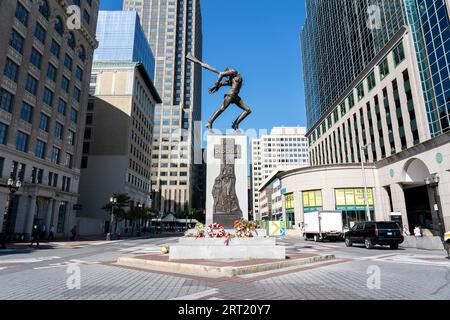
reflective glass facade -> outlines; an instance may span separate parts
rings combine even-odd
[[[94,61],[120,61],[141,62],[144,66],[149,76],[153,82],[154,77],[155,61],[153,54],[146,37],[141,27],[139,17],[136,12],[108,11],[99,11],[96,37],[99,42],[99,46],[94,53]]]
[[[415,46],[423,93],[431,137],[436,136],[450,130],[450,33],[449,2],[445,0],[334,0],[307,0],[307,20],[302,31],[302,46],[308,126],[310,130],[329,109],[334,106],[338,98],[403,25],[410,25]]]
[[[436,136],[442,133],[450,130],[450,110],[450,34],[449,11],[448,3],[444,0],[405,0],[408,16],[408,21],[411,26],[419,63],[419,67],[424,95],[425,103],[431,136]]]
[[[306,0],[307,12],[307,18],[301,34],[308,127],[310,130],[347,88],[406,22],[406,18],[403,0]],[[380,10],[369,9],[374,6]]]

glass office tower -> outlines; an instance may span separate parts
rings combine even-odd
[[[307,20],[301,33],[308,128],[313,128],[334,105],[342,94],[404,26],[410,26],[413,36],[422,85],[431,138],[449,130],[450,72],[450,40],[449,17],[449,2],[445,0],[376,0],[372,1],[366,0],[357,1],[351,0],[306,0]]]
[[[403,0],[325,0],[306,0],[307,19],[301,33],[302,49],[304,72],[308,128],[313,127],[345,90],[402,27],[406,21],[404,11]],[[369,12],[369,6],[378,5],[379,12],[375,11]],[[377,13],[382,23],[377,25]],[[370,21],[369,13],[373,15],[374,22]]]
[[[199,132],[201,117],[201,80],[202,72],[201,68],[186,61],[185,56],[189,53],[202,60],[202,32],[200,0],[175,0],[171,1],[163,0],[133,1],[125,0],[123,6],[124,10],[136,11],[140,16],[143,29],[154,53],[156,62],[155,75],[155,85],[163,101],[162,105],[157,106],[155,110],[155,126],[153,132],[153,142],[152,187],[154,194],[155,209],[161,212],[184,212],[192,207],[192,201],[196,178],[197,167],[194,163],[194,156],[201,156],[201,134],[194,135],[196,123]],[[201,166],[201,157],[199,164]]]
[[[408,21],[411,27],[412,31],[418,58],[424,96],[429,123],[431,136],[436,136],[450,130],[449,122],[450,94],[450,35],[449,2],[444,0],[405,0],[408,17]]]
[[[120,61],[141,62],[144,66],[150,78],[153,80],[154,76],[154,57],[145,35],[141,27],[139,16],[136,12],[110,11],[99,11],[96,36],[99,42],[99,46],[94,53],[94,61]]]

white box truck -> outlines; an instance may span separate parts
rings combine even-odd
[[[317,242],[324,240],[336,241],[342,239],[344,235],[344,229],[342,215],[342,211],[316,211],[312,212],[308,212],[304,213],[304,227],[303,234],[306,241],[312,239]]]

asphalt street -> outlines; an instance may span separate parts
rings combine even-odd
[[[387,248],[376,248],[370,251],[361,246],[346,248],[344,243],[316,243],[294,238],[282,238],[279,243],[287,247],[287,253],[304,252],[323,254],[335,254],[336,260],[330,264],[317,264],[302,268],[293,267],[282,272],[269,272],[232,278],[209,278],[204,276],[188,274],[178,274],[162,271],[123,267],[113,264],[120,256],[136,256],[159,252],[163,246],[174,244],[178,238],[161,238],[155,239],[84,243],[62,246],[45,246],[41,249],[29,248],[0,250],[0,299],[101,300],[241,300],[245,299],[258,300],[262,299],[313,300],[391,299],[406,300],[414,299],[425,300],[450,300],[450,263],[444,251],[428,251],[412,249],[391,250]]]

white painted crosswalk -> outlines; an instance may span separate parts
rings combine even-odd
[[[66,261],[59,263],[49,264],[48,266],[38,267],[32,268],[35,270],[50,269],[55,268],[59,268],[66,267],[70,265],[93,265],[100,264],[100,262],[82,261],[84,260],[71,259],[73,260]]]
[[[132,247],[119,250],[121,251],[119,252],[134,254],[144,254],[157,253],[161,252],[161,250],[162,246],[135,246],[137,247]]]

